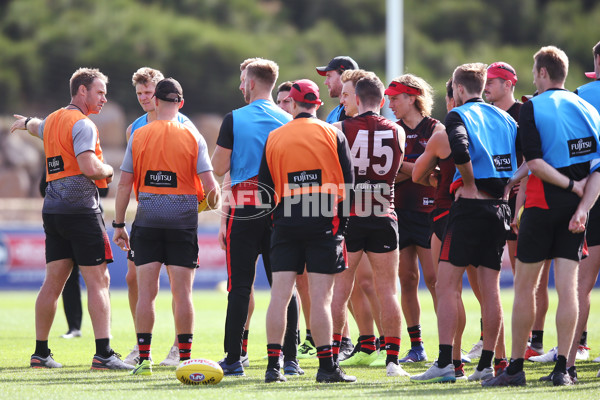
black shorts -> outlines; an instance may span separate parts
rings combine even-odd
[[[597,201],[590,211],[588,219],[586,234],[586,238],[587,246],[590,247],[600,245],[600,202]]]
[[[132,232],[130,240],[135,251],[134,258],[135,265],[138,266],[154,262],[159,262],[166,265],[180,266],[190,268],[198,268],[198,236],[196,228],[176,229],[154,228],[137,226]]]
[[[386,253],[395,250],[398,246],[398,227],[396,215],[392,212],[391,214],[384,216],[370,216],[364,217],[352,216],[349,218],[345,236],[346,247],[348,252],[357,252],[362,250],[375,253]]]
[[[63,259],[73,259],[76,264],[82,266],[92,266],[99,265],[105,262],[109,263],[113,261],[113,255],[109,240],[101,214],[51,214],[43,213],[43,222],[46,239],[45,251],[46,255],[46,263]]]
[[[445,231],[447,226],[449,213],[449,209],[441,208],[443,209],[434,209],[430,215],[431,216],[431,220],[432,234],[435,234],[440,241],[442,240]]]
[[[513,218],[516,214],[517,210],[516,209],[516,195],[511,195],[509,198],[508,203],[511,213],[511,218]],[[507,241],[516,241],[517,239],[517,234],[511,229],[508,233],[507,237]]]
[[[302,235],[295,232],[293,228],[274,226],[271,238],[271,267],[273,272],[292,271],[302,274],[306,268],[307,273],[335,274],[342,272],[347,268],[345,243],[342,234],[334,234],[330,231],[324,232],[316,232],[311,235]]]
[[[562,258],[577,261],[581,261],[585,233],[575,234],[569,231],[568,226],[570,219],[575,211],[575,207],[566,207],[547,209],[533,207],[524,209],[521,218],[517,246],[517,259],[525,263],[533,263],[542,261],[547,259]]]
[[[431,227],[429,213],[413,211],[409,210],[397,209],[396,212],[398,219],[398,223],[399,249],[401,250],[409,246],[413,245],[428,249],[430,248]]]
[[[481,200],[461,198],[454,202],[450,210],[447,228],[442,241],[442,247],[439,261],[446,261],[456,266],[463,267],[471,265],[476,267],[482,266],[499,271],[501,267],[501,262],[503,250],[510,225],[510,210],[506,202],[501,200]]]
[[[131,231],[129,235],[130,241],[130,248],[128,252],[127,253],[127,259],[135,263],[135,254],[132,243],[131,242],[131,238],[133,237],[135,229],[135,222],[133,222],[131,227]]]

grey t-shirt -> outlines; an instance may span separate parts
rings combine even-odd
[[[77,214],[100,213],[98,190],[93,180],[90,179],[82,174],[63,178],[48,182],[42,212],[50,214]],[[72,130],[73,145],[75,157],[86,151],[95,152],[95,148],[97,140],[97,129],[93,122],[87,118],[83,118],[75,123]],[[43,139],[44,126],[46,121],[44,120],[40,125],[38,136]]]
[[[140,226],[157,228],[180,229],[196,228],[198,221],[198,199],[196,195],[157,194],[144,192],[138,193],[138,205],[135,220],[136,226]],[[190,123],[180,124],[180,126],[186,128],[193,134],[197,141],[198,145],[198,156],[196,164],[196,174],[214,170],[209,156],[206,141],[194,126]],[[134,173],[132,153],[132,148],[133,134],[129,140],[124,159],[120,168],[123,172]]]

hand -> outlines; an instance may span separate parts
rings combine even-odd
[[[227,247],[226,242],[226,226],[224,223],[220,225],[220,226],[218,234],[218,241],[221,248],[222,249],[226,251]]]
[[[479,193],[478,189],[475,185],[465,186],[463,185],[456,190],[455,196],[455,200],[457,200],[462,197],[462,198],[479,199],[483,198]]]
[[[573,215],[569,223],[569,230],[573,233],[580,233],[585,232],[588,213],[583,211],[578,208]]]
[[[428,182],[429,180],[429,185],[433,187],[437,187],[438,186],[439,178],[439,171],[433,171],[429,176]]]
[[[13,117],[17,119],[14,121],[10,128],[10,133],[12,133],[16,130],[26,130],[25,123],[25,122],[27,118],[24,116],[18,114],[14,114]]]
[[[126,251],[130,250],[129,237],[126,229],[124,228],[114,228],[113,238],[113,242],[120,248],[124,251]]]

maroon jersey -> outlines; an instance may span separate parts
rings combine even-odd
[[[435,192],[435,188],[414,183],[411,178],[395,185],[395,208],[428,213],[433,210]],[[404,130],[406,134],[406,139],[405,156],[404,161],[414,163],[419,156],[424,152],[425,147],[435,128],[439,121],[430,117],[425,117],[413,130],[406,126],[402,120],[397,122]]]
[[[394,209],[394,183],[400,164],[403,152],[397,135],[403,135],[397,124],[373,112],[368,112],[342,122],[342,130],[347,138],[353,160],[355,180],[355,198],[350,215],[366,216],[371,215],[386,215]]]
[[[438,184],[435,190],[435,201],[434,203],[435,209],[448,209],[452,206],[453,197],[450,192],[450,186],[453,180],[456,168],[452,155],[447,158],[438,160],[438,164],[440,168],[438,179]]]

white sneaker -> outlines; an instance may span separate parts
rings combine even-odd
[[[409,373],[404,370],[400,364],[396,364],[393,362],[391,362],[387,364],[386,368],[386,372],[388,377],[409,377],[410,375]]]
[[[598,357],[592,360],[592,362],[599,363],[600,363],[600,356],[598,356]]]
[[[126,357],[123,361],[125,363],[134,366],[136,366],[139,361],[139,349],[137,343],[132,350]]]
[[[242,355],[240,358],[240,363],[241,361],[242,365],[244,368],[248,368],[250,365],[249,361],[249,357],[247,353],[246,355]]]
[[[530,357],[528,360],[534,362],[553,362],[557,360],[557,355],[558,352],[557,347],[553,347],[551,350],[544,354],[543,355]]]
[[[475,381],[484,381],[490,379],[494,377],[494,370],[492,367],[484,368],[484,371],[480,371],[476,368],[475,367],[474,373],[468,376],[468,381],[472,382]]]
[[[454,367],[452,363],[443,368],[438,368],[437,360],[427,371],[423,373],[418,375],[414,375],[410,377],[411,382],[424,383],[434,383],[455,382],[456,380]]]
[[[159,365],[162,366],[179,366],[180,362],[179,355],[179,350],[178,346],[172,346],[167,356]]]
[[[576,355],[576,360],[580,360],[584,361],[589,359],[589,347],[584,346],[579,344]]]
[[[483,348],[483,342],[484,341],[480,340],[475,344],[474,344],[472,348],[467,355],[467,357],[471,360],[482,357],[481,356],[481,355]]]

